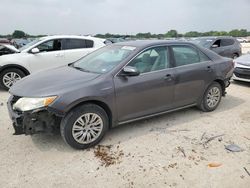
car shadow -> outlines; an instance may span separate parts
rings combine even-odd
[[[128,141],[128,140],[145,135],[146,134],[150,134],[152,131],[159,130],[166,133],[173,131],[186,131],[184,130],[180,130],[180,125],[184,123],[189,123],[193,121],[196,121],[204,117],[211,116],[211,118],[214,114],[224,112],[232,109],[244,103],[245,101],[239,98],[229,95],[223,98],[218,108],[214,111],[209,113],[200,111],[199,109],[195,107],[177,111],[166,114],[165,115],[157,116],[147,120],[143,120],[135,122],[128,124],[121,125],[114,128],[108,132],[102,144],[115,144]]]
[[[241,86],[249,88],[250,86],[250,82],[238,81],[239,80],[234,80],[233,79],[232,84]]]
[[[174,130],[179,131],[177,130],[184,131],[179,128],[181,124],[199,120],[200,119],[209,116],[213,117],[217,113],[219,113],[230,110],[244,103],[245,101],[239,98],[229,95],[222,99],[220,106],[214,111],[209,113],[202,112],[195,107],[182,110],[151,118],[146,120],[142,120],[131,123],[118,126],[108,131],[106,135],[100,144],[103,145],[113,145],[128,141],[132,139],[146,135],[156,131],[160,133],[162,132],[166,133],[170,132]],[[45,151],[49,150],[54,149],[64,152],[68,152],[77,151],[65,144],[61,137],[59,132],[54,135],[50,135],[42,134],[34,135],[31,137],[34,144],[39,150]]]
[[[58,150],[56,151],[68,152],[77,151],[67,145],[63,140],[59,132],[59,131],[54,134],[36,134],[31,136],[31,139],[34,145],[41,151]]]

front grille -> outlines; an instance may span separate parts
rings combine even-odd
[[[240,78],[246,79],[250,79],[250,75],[244,74],[240,74],[235,72],[234,74],[236,74],[234,75]]]
[[[242,68],[236,67],[234,71],[235,76],[240,77],[238,78],[250,79],[250,69],[244,68]]]

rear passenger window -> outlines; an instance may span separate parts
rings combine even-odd
[[[177,67],[180,66],[192,64],[201,62],[200,61],[200,57],[199,54],[197,50],[191,47],[187,46],[173,46],[172,48],[173,50],[175,61]]]
[[[232,39],[221,39],[221,46],[229,46],[234,44],[234,40]]]
[[[86,48],[93,48],[94,44],[95,43],[91,40],[85,40]]]
[[[71,49],[89,48],[92,48],[93,46],[93,42],[92,40],[76,39],[65,39],[63,44],[63,48],[64,50]]]
[[[208,61],[212,61],[202,52],[200,52],[200,62]]]

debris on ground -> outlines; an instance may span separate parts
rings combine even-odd
[[[235,144],[231,144],[226,146],[225,145],[225,149],[229,150],[227,151],[236,152],[240,152],[245,151],[237,145]]]
[[[174,129],[168,130],[170,129],[159,127],[155,127],[157,128],[153,128],[148,131],[152,132],[156,132],[165,133],[180,132],[186,132],[191,130],[185,129]]]
[[[177,163],[172,163],[174,164],[170,164],[169,163],[168,168],[176,168],[177,167]]]
[[[183,148],[179,146],[178,145],[177,150],[183,154],[183,157],[186,157],[185,151],[184,148]]]
[[[117,146],[114,150],[112,145],[99,145],[95,147],[94,151],[95,157],[96,157],[101,161],[101,165],[107,167],[111,165],[120,163],[121,161],[122,156],[124,156],[124,154],[122,150],[120,150],[118,146]]]
[[[243,137],[246,138],[248,140],[250,140],[250,138],[249,138],[245,136]]]
[[[200,141],[201,139],[201,143],[205,149],[206,147],[207,149],[207,144],[217,138],[218,138],[218,141],[221,142],[222,140],[222,138],[220,138],[226,134],[222,134],[214,136],[209,137],[205,134],[207,133],[205,131],[202,135]]]
[[[243,168],[250,177],[250,172],[245,168],[247,167],[243,167]]]
[[[4,106],[4,102],[3,104],[1,101],[0,106]]]
[[[206,135],[206,133],[205,131],[202,135],[200,140],[202,141],[203,140],[205,135]]]
[[[213,162],[214,163],[210,163],[209,162],[208,167],[214,168],[212,167],[218,167],[222,165],[221,163]]]

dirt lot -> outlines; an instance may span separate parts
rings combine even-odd
[[[101,143],[102,146],[83,151],[76,151],[65,145],[60,136],[39,135],[31,136],[12,136],[13,130],[7,113],[6,104],[8,93],[0,90],[0,152],[0,187],[125,187],[214,187],[249,187],[250,177],[245,170],[244,166],[250,173],[250,84],[240,83],[232,83],[228,90],[228,94],[216,111],[209,113],[203,113],[195,108],[188,109],[155,118],[118,127],[110,131]],[[225,146],[232,143],[237,144],[245,151],[234,153],[225,150]],[[219,167],[209,167],[208,163],[218,163]],[[223,135],[213,139],[208,139],[217,135]]]

